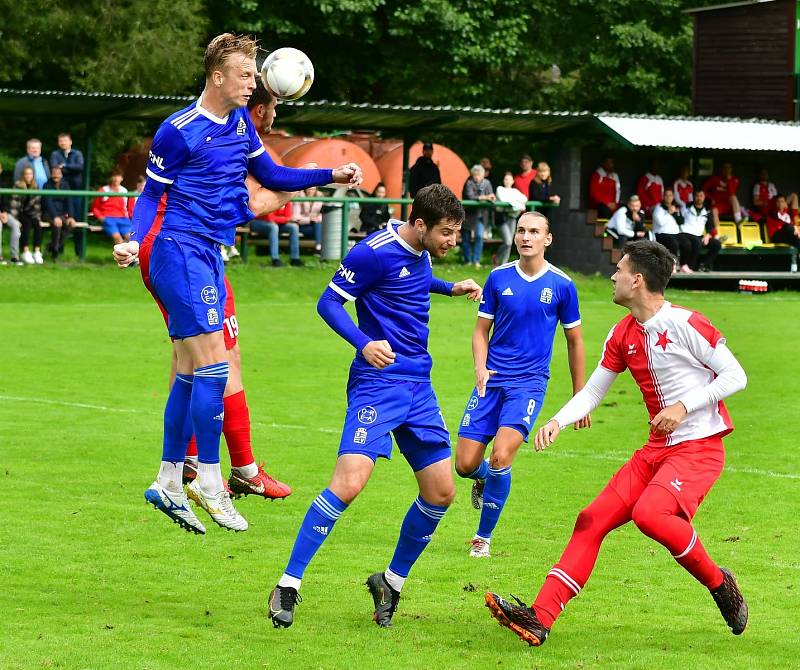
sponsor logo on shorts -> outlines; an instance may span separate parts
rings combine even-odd
[[[669,484],[679,492],[681,492],[681,488],[683,484],[677,477],[672,481]]]
[[[359,427],[354,433],[353,442],[357,444],[365,444],[367,440],[368,431],[363,427]]]
[[[359,422],[366,424],[371,424],[375,422],[377,418],[377,412],[374,407],[370,406],[366,406],[359,410],[358,414],[358,418]]]
[[[463,416],[463,417],[461,425],[462,427],[466,427],[470,426],[471,419],[471,415],[468,413]]]
[[[530,417],[528,416],[526,416],[522,418],[522,421],[527,424],[530,425]]]
[[[313,526],[313,530],[324,536],[327,536],[329,532],[329,527],[325,526]]]
[[[547,304],[551,304],[553,296],[552,288],[547,287],[542,289],[540,296],[540,302]]]
[[[478,396],[474,395],[473,395],[470,400],[467,406],[467,410],[474,410],[478,405],[479,401]]]
[[[244,120],[245,119],[240,119],[238,123],[236,132],[238,136],[239,135],[242,136],[246,134],[246,124]]]
[[[216,304],[218,300],[218,295],[215,286],[208,285],[201,289],[200,296],[203,302],[210,305]]]
[[[219,316],[217,310],[212,308],[207,311],[207,320],[209,325],[219,325]]]

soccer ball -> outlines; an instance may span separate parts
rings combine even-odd
[[[269,54],[261,67],[261,76],[264,86],[277,98],[283,100],[297,100],[307,93],[314,81],[314,69],[311,61],[306,54],[296,48],[285,47],[276,50]]]

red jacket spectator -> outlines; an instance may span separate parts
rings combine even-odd
[[[600,209],[607,206],[608,202],[618,205],[620,201],[621,187],[619,176],[613,170],[613,163],[609,159],[591,175],[589,185],[589,204],[590,208]]]
[[[759,221],[769,216],[771,212],[775,207],[774,201],[777,195],[777,189],[774,183],[770,182],[768,172],[765,168],[759,170],[757,182],[753,185],[752,200],[752,208],[751,213],[754,219]]]
[[[265,215],[263,215],[257,218],[275,223],[280,225],[291,221],[292,215],[292,204],[290,200],[284,206]]]
[[[674,181],[673,190],[676,204],[680,207],[688,206],[694,201],[694,189],[693,184],[690,180],[681,178],[680,177]]]
[[[533,164],[531,156],[527,155],[523,155],[520,160],[520,166],[521,172],[515,175],[513,185],[516,188],[526,196],[526,198],[530,199],[530,184],[537,174],[537,170],[532,167]]]
[[[779,198],[777,204],[784,208],[773,207],[769,212],[766,221],[766,226],[768,237],[771,241],[775,234],[787,225],[792,226],[797,215],[797,210],[793,210],[789,209],[784,198]]]
[[[128,205],[128,197],[113,197],[105,196],[96,198],[92,201],[91,211],[94,216],[99,219],[104,219],[108,217],[129,218]],[[106,185],[97,190],[106,193],[111,192],[124,193],[128,192],[126,188],[120,185],[114,188],[110,185]]]
[[[718,175],[713,175],[703,183],[702,188],[711,201],[712,206],[718,210],[719,214],[733,214],[735,208],[732,202],[733,197],[735,200],[740,180],[732,174],[732,170],[729,163],[724,163]],[[736,206],[738,209],[738,200]]]
[[[642,204],[642,209],[649,215],[654,207],[662,202],[664,191],[664,185],[661,176],[648,171],[639,180],[636,191]]]

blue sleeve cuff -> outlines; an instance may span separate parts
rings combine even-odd
[[[453,282],[449,282],[435,276],[432,276],[430,287],[430,292],[448,296],[452,296],[452,292],[454,284]]]
[[[358,328],[344,307],[345,298],[329,288],[327,288],[320,297],[317,306],[318,313],[330,328],[353,346],[359,352],[372,340]]]

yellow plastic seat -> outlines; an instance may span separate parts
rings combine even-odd
[[[761,246],[763,242],[761,235],[760,225],[755,222],[742,222],[739,226],[742,246],[746,247]]]
[[[727,238],[723,244],[724,247],[732,247],[741,246],[738,241],[738,231],[735,222],[721,221],[720,222],[717,228],[717,233],[719,238],[725,237]]]

